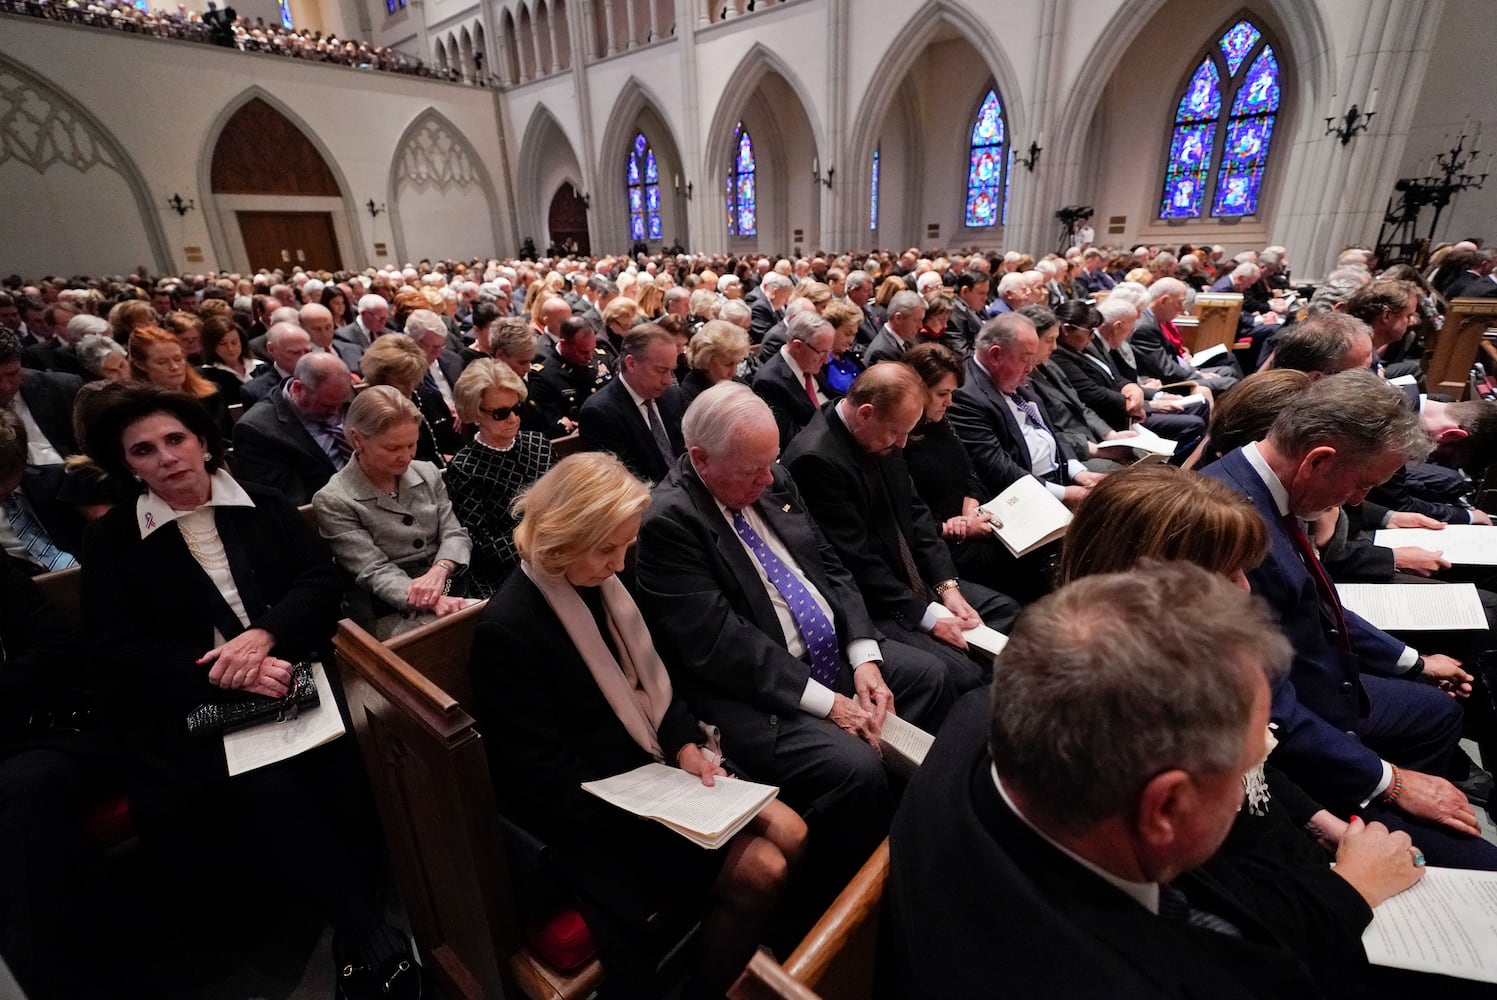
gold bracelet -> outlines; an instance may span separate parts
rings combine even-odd
[[[955,589],[959,587],[959,580],[955,578],[951,578],[936,584],[933,589],[936,596],[940,597],[947,591]]]

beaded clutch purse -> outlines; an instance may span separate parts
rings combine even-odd
[[[321,702],[314,680],[312,661],[301,661],[294,665],[291,672],[291,683],[286,694],[280,698],[257,695],[249,695],[230,701],[203,703],[186,716],[187,731],[194,736],[215,735],[233,732],[264,721],[283,721],[295,718],[301,709],[314,707]]]

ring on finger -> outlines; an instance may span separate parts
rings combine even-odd
[[[1412,856],[1412,862],[1415,867],[1426,867],[1426,862],[1425,855],[1416,848],[1411,847],[1410,852]]]

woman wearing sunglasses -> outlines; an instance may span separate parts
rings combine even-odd
[[[546,438],[537,432],[521,432],[521,410],[528,394],[525,384],[509,367],[486,358],[469,363],[452,390],[461,421],[478,425],[476,437],[457,452],[443,475],[458,520],[467,530],[473,542],[468,589],[469,596],[488,598],[520,561],[511,536],[517,522],[509,507],[516,496],[553,466],[556,459]]]

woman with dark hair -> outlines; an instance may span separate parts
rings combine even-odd
[[[241,386],[253,379],[265,363],[254,356],[245,339],[228,314],[206,316],[202,329],[202,352],[205,362],[198,370],[201,375],[216,385],[224,398],[238,399]]]
[[[320,297],[320,303],[332,313],[335,329],[347,325],[353,321],[353,316],[349,304],[348,294],[338,285],[330,283],[324,287]]]
[[[89,527],[85,537],[82,607],[86,628],[97,649],[102,696],[127,744],[132,824],[162,865],[162,874],[191,899],[193,911],[216,901],[237,912],[252,898],[271,905],[291,893],[312,897],[336,928],[335,955],[361,956],[379,935],[382,919],[375,893],[375,828],[353,742],[348,738],[230,777],[222,738],[190,735],[184,720],[200,705],[232,703],[254,694],[277,698],[286,693],[295,661],[324,658],[340,612],[337,571],[326,549],[296,510],[276,491],[238,482],[222,467],[224,447],[217,424],[194,398],[149,384],[130,384],[111,391],[91,415],[84,440],[85,451],[115,482],[138,484],[134,502],[120,505]],[[229,875],[226,859],[295,858],[295,881],[282,892],[256,892]]]

